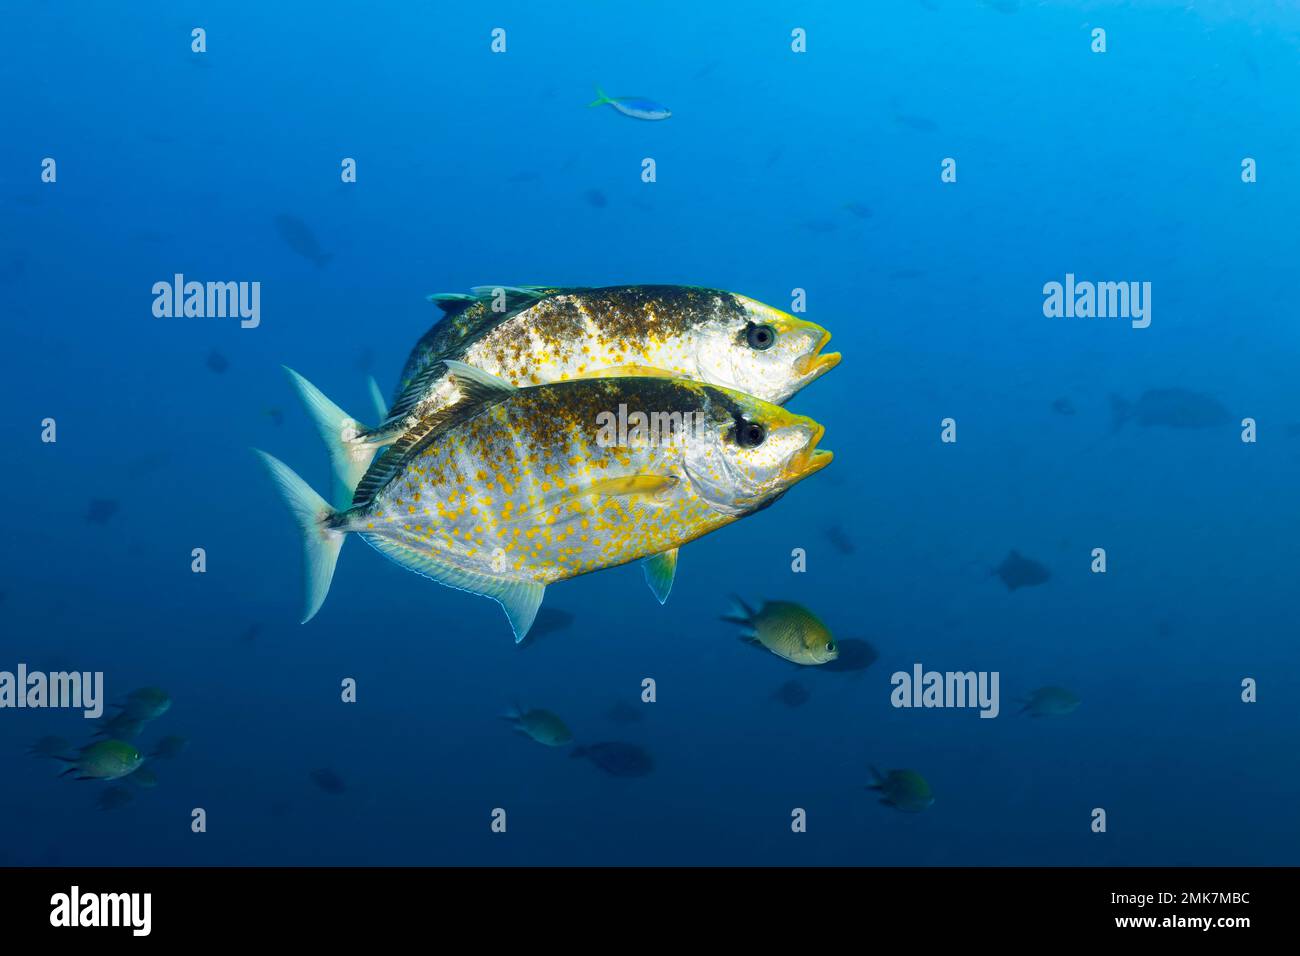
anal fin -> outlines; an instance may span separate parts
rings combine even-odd
[[[396,563],[443,585],[494,599],[502,606],[512,627],[516,643],[521,642],[533,624],[545,594],[545,585],[528,581],[511,580],[502,576],[460,568],[435,556],[432,552],[420,550],[381,534],[361,533],[365,540]]]

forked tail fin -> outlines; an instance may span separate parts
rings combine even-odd
[[[298,521],[303,534],[305,585],[305,607],[302,623],[309,621],[320,609],[328,593],[346,532],[331,526],[331,521],[338,513],[302,479],[285,464],[269,454],[255,449],[270,473],[286,503]]]
[[[369,466],[378,447],[359,439],[367,428],[336,405],[317,388],[300,374],[286,366],[285,370],[302,400],[327,447],[335,474],[346,492],[346,501],[340,493],[339,507],[344,508],[350,506],[353,494]]]
[[[731,606],[727,614],[722,616],[722,620],[743,625],[750,625],[754,616],[754,612],[743,599],[735,595],[731,595]]]
[[[368,376],[368,387],[372,402],[376,410],[378,416],[378,420],[382,421],[387,418],[388,406],[386,401],[374,376]]]

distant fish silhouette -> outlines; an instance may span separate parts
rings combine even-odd
[[[511,710],[501,716],[510,723],[517,733],[528,737],[536,742],[548,747],[559,747],[572,742],[573,736],[571,731],[559,716],[548,710],[538,708],[524,709],[516,704]]]
[[[1053,411],[1059,414],[1067,416],[1072,416],[1076,414],[1076,410],[1069,398],[1061,397],[1052,402],[1051,407]]]
[[[854,216],[859,219],[870,219],[873,215],[873,211],[871,207],[864,203],[853,201],[844,203],[844,209]]]
[[[790,680],[783,684],[771,696],[788,707],[799,707],[807,703],[811,698],[811,692],[804,684],[796,680]]]
[[[188,741],[185,737],[170,735],[162,738],[155,744],[154,748],[148,755],[150,759],[173,759],[183,753],[188,746]]]
[[[654,769],[653,760],[648,752],[638,745],[621,742],[602,742],[584,746],[575,747],[569,756],[573,758],[584,758],[590,761],[599,769],[608,775],[616,777],[639,777],[649,775]]]
[[[332,259],[332,255],[323,251],[309,227],[300,218],[287,214],[281,214],[275,217],[274,223],[281,237],[293,252],[313,262],[318,268],[322,267]]]
[[[318,788],[327,793],[337,795],[346,792],[346,785],[341,777],[333,771],[327,768],[320,768],[311,771],[310,776],[313,782]]]
[[[1155,626],[1157,636],[1163,640],[1171,639],[1186,631],[1187,623],[1183,617],[1175,611],[1166,613],[1157,620]]]
[[[94,524],[106,524],[111,517],[116,514],[119,509],[119,503],[113,499],[92,499],[89,504],[89,508],[86,517],[86,522]]]
[[[531,647],[539,638],[562,631],[570,627],[574,620],[574,615],[566,611],[558,609],[543,608],[539,611],[527,636],[516,646],[523,647]]]
[[[173,702],[169,694],[163,689],[156,687],[144,687],[131,691],[127,696],[125,704],[113,704],[122,711],[118,716],[141,721],[149,721],[159,718],[169,710]]]
[[[146,721],[122,711],[109,718],[103,718],[98,723],[98,728],[93,734],[97,737],[108,737],[121,740],[129,740],[139,735]]]
[[[134,479],[158,470],[170,462],[171,458],[170,454],[166,452],[154,452],[149,454],[136,458],[127,463],[126,468],[127,476]]]
[[[215,349],[211,350],[206,359],[205,364],[208,369],[217,374],[224,374],[229,368],[229,362],[224,355]]]
[[[1022,556],[1015,550],[1011,550],[1006,558],[992,573],[1000,578],[1010,592],[1022,587],[1038,586],[1045,583],[1051,578],[1051,572],[1046,566],[1036,561]]]
[[[135,798],[135,792],[129,788],[119,785],[115,785],[103,791],[99,796],[96,804],[101,811],[109,811],[123,807],[131,803]]]
[[[843,638],[838,640],[839,657],[820,666],[819,672],[859,673],[870,667],[878,658],[878,653],[874,646],[866,640],[855,638]]]
[[[883,774],[872,766],[871,771],[874,781],[867,789],[880,792],[879,803],[906,812],[921,812],[934,804],[934,798],[928,782],[918,773],[912,770],[891,770]]]
[[[595,208],[605,208],[607,205],[607,199],[603,192],[597,189],[589,189],[583,194],[586,201],[589,205]]]
[[[856,548],[853,542],[840,526],[836,525],[828,528],[825,531],[826,536],[831,543],[839,553],[847,555],[855,553]]]
[[[1028,713],[1031,717],[1054,717],[1068,715],[1078,708],[1080,701],[1077,695],[1070,691],[1059,687],[1044,687],[1033,691],[1029,698],[1021,700],[1022,706],[1020,714]]]
[[[605,713],[605,717],[614,723],[624,725],[642,722],[644,718],[643,710],[625,701],[620,700],[609,708]]]
[[[1151,390],[1144,392],[1136,402],[1130,402],[1118,396],[1111,395],[1112,431],[1118,431],[1127,421],[1132,420],[1142,427],[1160,426],[1174,428],[1201,428],[1225,425],[1233,420],[1227,409],[1216,399],[1208,395],[1179,388]]]
[[[1252,78],[1257,81],[1260,79],[1260,71],[1256,61],[1247,50],[1243,48],[1240,52],[1243,62]]]
[[[50,758],[56,758],[69,755],[76,752],[70,741],[62,737],[56,736],[45,736],[34,742],[26,753],[31,756]]]

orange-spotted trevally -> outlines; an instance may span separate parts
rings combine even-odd
[[[366,428],[293,370],[289,373],[329,448],[335,471],[347,491],[369,494],[389,480],[410,449],[441,424],[443,415],[461,399],[445,362],[461,361],[521,387],[588,377],[664,373],[730,388],[779,405],[840,362],[839,353],[822,353],[831,335],[824,328],[746,297],[724,291],[673,285],[637,285],[594,288],[479,287],[470,294],[445,294],[431,297],[446,313],[417,343],[406,363],[394,403],[378,426]],[[370,469],[375,452],[386,444],[391,449]]]
[[[342,511],[332,507],[284,464],[266,453],[260,454],[302,528],[307,572],[306,621],[316,614],[325,599],[343,540],[356,533],[397,563],[445,585],[493,598],[504,607],[518,641],[527,634],[549,584],[645,558],[645,577],[662,602],[671,586],[679,546],[755,512],[831,461],[831,454],[817,447],[824,430],[817,422],[740,392],[685,379],[651,376],[582,379],[520,389],[454,359],[447,364],[454,384],[467,395],[438,430],[409,452],[386,484]],[[614,420],[637,423],[629,429],[611,426]]]

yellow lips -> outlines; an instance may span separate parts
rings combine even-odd
[[[812,437],[804,449],[797,453],[791,461],[789,468],[790,475],[795,481],[815,473],[830,464],[833,459],[833,451],[817,449],[818,443],[823,436],[825,431],[824,426],[810,421],[815,429]]]
[[[831,338],[831,334],[822,328],[820,340],[812,353],[797,360],[793,367],[797,375],[815,378],[837,366],[842,358],[839,352],[821,354],[822,350]],[[805,323],[811,328],[820,328],[811,323]]]

